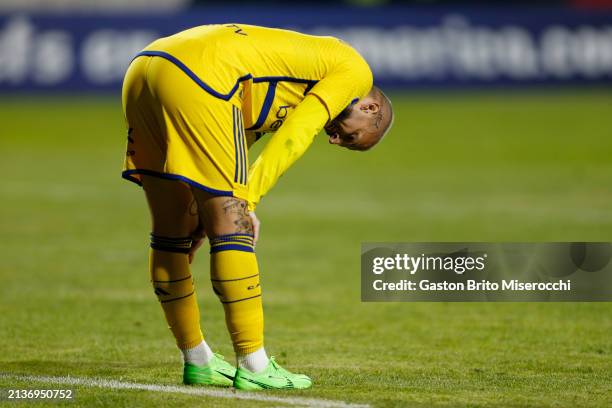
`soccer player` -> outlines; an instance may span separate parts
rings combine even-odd
[[[322,128],[329,134],[329,143],[355,150],[368,150],[380,140],[391,126],[393,116],[390,100],[377,88],[372,86],[372,74],[366,62],[353,48],[336,38],[312,36],[290,31],[238,24],[199,26],[155,41],[134,58],[125,76],[122,99],[128,130],[128,142],[123,177],[142,185],[150,210],[152,221],[149,263],[150,277],[170,329],[184,357],[183,383],[234,387],[247,390],[311,387],[311,379],[305,375],[291,373],[267,356],[263,341],[263,312],[258,266],[254,249],[260,229],[254,208],[281,176],[305,151]],[[190,263],[205,236],[210,242],[212,287],[224,307],[227,326],[237,358],[237,368],[213,352],[203,337]],[[266,133],[272,133],[258,159],[249,167],[248,148]]]

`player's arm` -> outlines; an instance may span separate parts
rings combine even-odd
[[[252,211],[260,199],[271,189],[278,179],[305,151],[322,128],[329,120],[334,118],[354,100],[365,96],[372,87],[372,73],[366,61],[352,48],[343,44],[337,49],[338,55],[329,57],[338,59],[337,66],[332,70],[312,88],[308,94],[267,144],[259,157],[252,166],[249,175],[249,207]]]
[[[316,95],[307,95],[268,142],[256,161],[252,165],[249,174],[249,191],[248,195],[249,209],[253,210],[261,198],[274,186],[278,179],[307,149],[329,119],[328,111]]]

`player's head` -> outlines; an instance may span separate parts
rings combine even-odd
[[[389,99],[379,88],[374,86],[366,97],[349,106],[334,119],[325,126],[325,130],[329,137],[329,143],[350,149],[363,151],[368,150],[379,142],[390,129],[393,122],[393,112],[392,105]]]

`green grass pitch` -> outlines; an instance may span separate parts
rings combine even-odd
[[[396,112],[395,128],[382,144],[369,153],[350,152],[328,145],[323,135],[262,202],[257,213],[262,222],[262,236],[257,248],[261,270],[266,318],[266,349],[289,369],[310,374],[315,382],[312,390],[296,392],[266,392],[260,395],[325,399],[383,407],[407,406],[412,407],[597,407],[612,406],[612,304],[464,303],[360,303],[359,254],[361,241],[612,241],[612,95],[595,91],[545,91],[504,94],[484,93],[393,94]],[[43,381],[17,380],[15,375],[66,376],[179,386],[182,366],[147,276],[148,215],[141,189],[119,178],[126,137],[118,98],[76,97],[4,98],[0,105],[0,173],[0,388],[63,388]],[[135,390],[115,390],[75,385],[76,399],[70,407],[111,406],[118,407],[271,406],[269,402]],[[194,267],[205,336],[216,350],[233,359],[220,305],[208,281],[208,257],[206,248],[198,254]],[[272,403],[272,407],[296,405],[289,400]]]

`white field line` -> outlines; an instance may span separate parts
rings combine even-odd
[[[0,378],[45,383],[114,389],[143,390],[154,392],[167,393],[174,393],[232,399],[270,402],[296,406],[323,408],[368,408],[370,405],[356,404],[352,404],[341,401],[311,398],[295,397],[284,397],[238,391],[231,389],[216,389],[199,387],[162,385],[135,383],[112,380],[92,378],[82,378],[66,376],[60,377],[40,376],[15,375],[7,373],[0,373]]]

